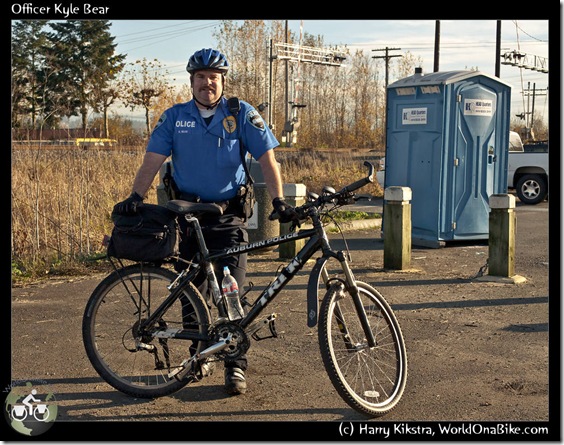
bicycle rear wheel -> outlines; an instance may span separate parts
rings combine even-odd
[[[93,292],[85,309],[82,328],[83,340],[87,355],[94,368],[105,381],[118,390],[133,397],[146,398],[160,397],[174,393],[189,383],[190,378],[180,379],[168,377],[168,373],[177,367],[187,358],[204,348],[203,341],[190,341],[174,338],[155,338],[145,335],[142,339],[138,331],[139,323],[147,318],[171,294],[167,287],[177,276],[169,269],[147,265],[135,264],[118,270],[106,277]],[[196,288],[190,283],[158,321],[158,329],[192,329],[204,335],[210,324],[210,315],[206,304]]]
[[[367,283],[357,282],[362,304],[364,308],[377,346],[369,348],[352,298],[342,285],[334,285],[330,287],[321,305],[320,322],[318,334],[322,359],[331,381],[339,394],[353,409],[373,417],[380,417],[391,411],[399,401],[404,391],[407,377],[407,358],[403,335],[392,309],[381,294]]]

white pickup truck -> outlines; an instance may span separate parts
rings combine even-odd
[[[537,204],[545,200],[548,196],[548,182],[549,168],[548,141],[537,142],[523,145],[518,133],[510,132],[510,144],[508,156],[508,189],[515,189],[515,193],[523,204]]]
[[[536,204],[545,200],[548,196],[548,176],[549,170],[548,147],[548,141],[545,141],[523,145],[522,141],[518,133],[511,131],[508,156],[508,189],[515,189],[515,193],[523,204]],[[377,180],[383,189],[384,186],[385,172],[385,157],[382,157],[378,163]]]

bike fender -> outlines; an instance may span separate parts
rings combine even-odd
[[[327,258],[322,257],[317,260],[311,271],[308,282],[307,293],[307,324],[310,328],[316,326],[318,319],[319,305],[318,292],[321,279],[321,274],[327,260]]]

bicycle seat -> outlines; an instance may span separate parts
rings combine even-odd
[[[178,214],[207,214],[222,215],[223,211],[222,207],[215,203],[199,203],[191,202],[179,199],[175,199],[167,202],[166,207],[170,210]]]

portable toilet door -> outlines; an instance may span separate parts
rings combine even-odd
[[[451,224],[452,239],[460,240],[469,239],[487,239],[489,235],[489,197],[494,194],[506,193],[507,178],[507,151],[509,134],[510,102],[510,88],[495,79],[477,73],[471,78],[453,85],[453,125],[449,132],[453,140],[452,161],[452,186],[447,182],[447,190],[452,190],[451,205],[445,205],[446,222]]]
[[[388,86],[385,186],[406,186],[412,189],[412,240],[414,244],[438,247],[446,241],[474,239],[487,239],[489,235],[489,196],[506,192],[508,135],[509,131],[510,86],[477,71],[462,71],[440,72],[424,75],[419,71],[413,76],[399,80]]]

